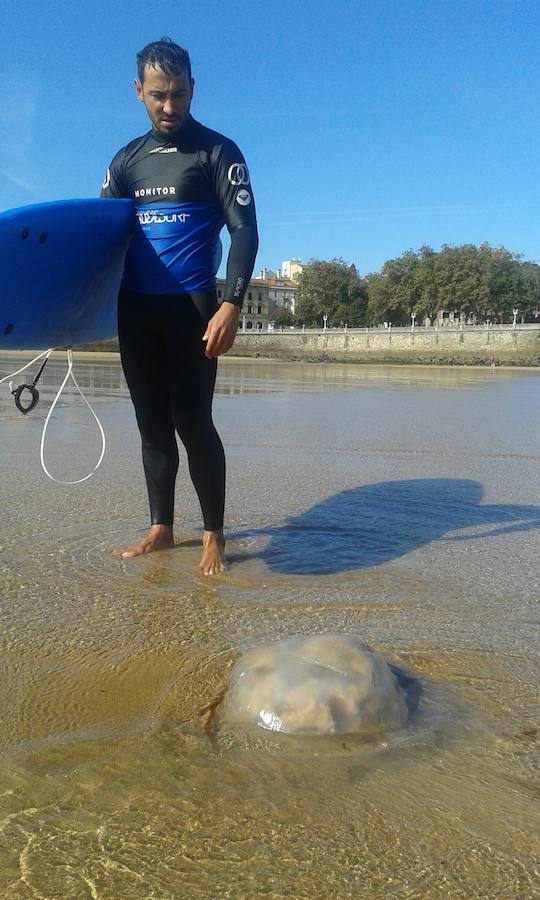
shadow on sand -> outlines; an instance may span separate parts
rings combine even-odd
[[[285,520],[282,526],[230,534],[231,539],[266,535],[270,539],[258,555],[272,571],[287,574],[333,574],[380,565],[436,540],[468,541],[484,537],[540,527],[540,506],[482,505],[483,488],[479,482],[465,479],[418,479],[390,481],[362,486],[344,491],[318,503],[299,515]],[[446,536],[450,533],[473,527],[485,529],[480,533]]]

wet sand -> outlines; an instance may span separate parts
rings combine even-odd
[[[102,467],[88,483],[68,488],[50,483],[39,467],[39,443],[44,414],[66,367],[59,359],[46,367],[40,406],[26,418],[15,411],[5,385],[0,386],[0,499],[5,515],[0,539],[1,643],[0,897],[300,897],[529,898],[539,895],[538,623],[540,495],[538,373],[518,370],[289,364],[258,360],[225,360],[220,371],[214,414],[227,450],[230,571],[222,578],[202,579],[196,572],[201,530],[197,503],[182,459],[177,492],[177,548],[139,560],[118,560],[108,550],[140,536],[146,527],[146,505],[136,425],[116,358],[79,357],[75,376],[103,421],[109,447]],[[416,679],[422,688],[417,712],[405,729],[381,745],[350,739],[284,739],[264,733],[206,735],[200,709],[219,692],[239,651],[253,643],[318,631],[353,632]],[[87,473],[99,452],[99,435],[85,404],[70,390],[52,420],[46,451],[50,469],[66,480]],[[0,357],[0,376],[15,367],[8,355]]]

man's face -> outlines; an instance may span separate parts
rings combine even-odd
[[[146,65],[144,71],[144,80],[142,84],[139,80],[134,81],[138,98],[144,105],[153,127],[163,136],[170,136],[179,130],[188,116],[193,95],[194,81],[189,78],[186,70],[176,75],[171,75],[158,68]]]

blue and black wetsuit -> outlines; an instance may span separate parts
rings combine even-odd
[[[135,409],[142,440],[143,461],[148,489],[152,524],[172,524],[174,511],[174,488],[178,464],[177,431],[186,449],[190,474],[201,504],[205,530],[222,529],[225,491],[225,463],[222,443],[213,424],[211,410],[217,361],[206,358],[203,337],[209,319],[217,309],[215,278],[221,256],[220,232],[225,224],[231,236],[224,300],[241,306],[253,269],[258,243],[255,210],[247,165],[234,142],[188,118],[179,132],[168,138],[153,130],[127,145],[114,157],[104,181],[101,197],[134,199],[138,223],[126,259],[125,272],[119,298],[119,339],[123,367]]]

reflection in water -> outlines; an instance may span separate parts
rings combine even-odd
[[[375,388],[414,388],[422,387],[429,390],[468,388],[481,384],[487,384],[519,376],[519,370],[486,368],[364,365],[335,363],[330,364],[294,363],[269,360],[228,357],[220,360],[216,390],[217,395],[240,395],[368,389]],[[75,373],[80,387],[97,395],[112,396],[129,396],[119,360],[118,354],[86,353],[74,351]],[[65,354],[58,350],[49,360],[40,381],[39,390],[46,396],[53,396],[68,369]],[[32,359],[32,353],[22,351],[0,354],[0,377],[20,367]],[[15,383],[31,383],[39,368],[39,362],[16,378]],[[69,384],[66,393],[75,390]]]
[[[6,385],[0,387],[0,501],[4,513],[0,545],[0,898],[297,897],[529,898],[538,895],[538,761],[539,731],[537,647],[538,536],[540,498],[538,372],[284,364],[258,360],[223,362],[216,410],[228,452],[231,570],[222,578],[202,580],[196,574],[199,509],[185,473],[178,481],[177,548],[139,560],[117,560],[109,551],[145,529],[143,485],[137,431],[117,360],[83,357],[77,362],[76,379],[98,404],[110,447],[102,468],[90,482],[68,489],[49,483],[39,470],[38,451],[44,408],[24,417],[15,412]],[[393,739],[365,747],[350,737],[283,740],[259,730],[247,740],[236,732],[209,741],[200,711],[222,690],[239,650],[257,643],[325,631],[357,634],[414,685],[412,725]],[[61,470],[93,450],[94,428],[79,399],[68,392],[51,428],[50,451]],[[61,358],[47,370],[41,397],[45,408],[66,370]],[[1,374],[14,370],[12,355],[0,358]]]

